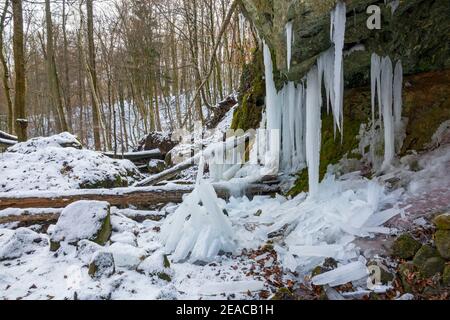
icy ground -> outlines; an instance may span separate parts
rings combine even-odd
[[[379,242],[388,242],[392,235],[423,218],[426,223],[431,206],[433,211],[447,209],[450,197],[450,178],[447,173],[450,166],[450,145],[445,145],[422,155],[407,156],[390,172],[371,181],[360,176],[358,172],[345,175],[335,181],[331,175],[320,186],[322,196],[313,201],[303,195],[291,200],[281,197],[232,198],[229,202],[220,201],[220,206],[226,210],[235,235],[236,248],[233,254],[220,255],[209,264],[171,263],[168,269],[160,264],[162,254],[161,229],[168,215],[173,215],[179,205],[168,205],[159,211],[121,210],[114,208],[112,212],[113,233],[110,244],[102,250],[112,252],[116,261],[116,273],[109,278],[94,280],[88,275],[88,263],[95,249],[65,245],[56,253],[50,253],[48,243],[47,226],[33,226],[16,230],[18,225],[4,225],[0,231],[0,255],[11,258],[0,262],[0,299],[227,299],[243,299],[270,298],[277,289],[295,282],[309,281],[310,270],[328,257],[333,257],[341,263],[341,268],[352,268],[350,273],[363,280],[350,278],[357,290],[366,290],[363,269],[365,260],[372,258],[374,254],[361,250],[355,243],[372,240],[376,236]],[[9,209],[1,212],[0,216],[19,214],[19,210]],[[316,283],[334,283],[335,279],[322,278],[315,279]],[[131,219],[138,216],[152,218],[139,223]],[[167,273],[172,281],[160,279],[160,272]],[[388,222],[384,227],[379,225]]]

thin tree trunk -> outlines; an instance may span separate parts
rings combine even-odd
[[[19,142],[23,142],[27,140],[27,132],[28,122],[26,118],[26,82],[25,67],[24,44],[23,16],[22,5],[22,0],[12,0],[13,10],[13,33],[14,31],[13,40],[15,73],[15,97],[14,102],[15,120],[16,132]]]
[[[10,75],[8,63],[6,57],[4,45],[4,31],[6,19],[6,15],[8,10],[9,0],[6,0],[4,6],[1,16],[0,21],[0,58],[3,69],[3,83],[7,105],[8,112],[7,125],[8,130],[10,133],[14,133],[14,116],[13,105],[11,95],[10,79]]]
[[[88,72],[90,76],[89,79],[91,90],[92,113],[95,149],[97,150],[101,150],[101,140],[100,131],[102,130],[101,126],[100,113],[100,108],[98,96],[97,78],[95,56],[94,32],[93,27],[93,0],[86,0],[87,16],[87,24],[88,46],[88,55],[89,57],[87,67]]]
[[[56,66],[54,50],[53,37],[53,26],[52,22],[51,13],[50,0],[45,0],[46,27],[47,35],[47,73],[50,91],[51,101],[54,109],[57,115],[58,132],[68,131],[68,128],[62,103],[57,71]]]

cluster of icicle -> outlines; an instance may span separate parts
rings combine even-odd
[[[381,57],[374,53],[372,56],[371,67],[372,106],[372,120],[373,128],[375,125],[376,101],[378,101],[379,111],[379,116],[383,123],[385,147],[385,151],[384,162],[381,168],[387,168],[392,162],[396,153],[396,149],[400,147],[401,143],[400,139],[394,140],[400,137],[400,131],[402,127],[402,112],[403,104],[402,100],[403,78],[403,70],[401,61],[398,61],[394,71],[392,62],[389,57]]]
[[[173,214],[168,217],[161,230],[161,239],[165,246],[165,251],[170,254],[173,261],[178,262],[187,260],[192,263],[199,262],[210,262],[221,252],[232,252],[235,248],[234,235],[231,224],[220,205],[224,201],[219,199],[211,183],[203,179],[204,167],[204,158],[200,162],[196,186],[193,192],[185,197],[183,202],[177,210]]]
[[[317,65],[312,68],[301,85],[296,85],[292,82],[288,82],[278,93],[273,78],[273,68],[271,54],[268,47],[264,42],[264,55],[266,86],[266,106],[267,128],[269,132],[279,130],[281,134],[273,136],[272,141],[267,141],[272,146],[281,146],[281,153],[272,153],[272,158],[280,157],[280,168],[285,172],[296,172],[307,164],[309,172],[310,195],[314,195],[318,192],[321,136],[322,83],[324,83],[326,94],[328,110],[333,112],[335,127],[341,131],[343,126],[343,101],[344,83],[343,56],[346,22],[346,4],[340,1],[331,15],[331,39],[334,43],[334,47],[322,55],[318,60]],[[292,47],[292,22],[286,26],[287,42],[287,65],[290,70]]]

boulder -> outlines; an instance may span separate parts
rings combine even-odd
[[[393,257],[394,256],[403,259],[410,259],[414,257],[421,247],[421,246],[420,242],[416,240],[409,234],[404,234],[402,235],[396,239],[391,248]]]
[[[162,155],[167,155],[178,143],[178,141],[174,141],[171,135],[166,133],[158,132],[153,132],[149,134],[139,142],[138,147],[136,151],[148,151],[158,149],[160,150]]]
[[[421,276],[425,277],[426,278],[430,278],[439,273],[443,273],[445,266],[445,260],[440,257],[432,257],[426,261],[420,271]]]
[[[60,247],[61,242],[64,242],[75,245],[82,240],[89,240],[103,246],[111,237],[112,230],[110,214],[110,206],[108,202],[92,201],[79,201],[70,205],[63,210],[52,234],[50,238],[50,251],[57,251]]]
[[[150,161],[149,162],[147,166],[148,170],[148,172],[153,175],[160,173],[166,169],[167,168],[166,161],[162,160],[155,159]]]
[[[438,230],[450,230],[450,214],[448,213],[440,215],[439,216],[435,218],[433,222]]]
[[[450,260],[450,230],[438,230],[435,234],[435,244],[440,254],[444,259],[449,260]]]
[[[11,260],[19,258],[25,255],[31,254],[40,248],[48,246],[48,240],[41,235],[29,229],[25,228],[20,228],[14,231],[10,230],[6,230],[0,231],[0,261]]]
[[[131,270],[135,270],[141,262],[145,260],[148,255],[146,250],[134,246],[132,245],[118,242],[113,244],[109,247],[108,252],[112,253],[113,255],[116,267],[123,268]]]
[[[413,260],[414,265],[419,268],[419,269],[423,267],[427,260],[434,257],[439,257],[439,255],[438,251],[430,246],[426,245],[424,245],[416,254]]]
[[[149,257],[144,260],[138,267],[137,270],[144,273],[149,276],[156,276],[160,279],[170,282],[172,280],[173,272],[170,268],[170,262],[165,254],[160,250],[154,253]]]
[[[88,264],[91,262],[92,258],[96,252],[103,250],[103,247],[98,244],[88,240],[82,240],[78,242],[77,251],[77,258],[81,260],[83,263]]]
[[[109,277],[115,273],[115,266],[113,254],[109,252],[104,251],[100,251],[94,254],[89,265],[89,269],[88,273],[92,278],[97,279],[104,277]]]

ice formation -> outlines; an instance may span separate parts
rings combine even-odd
[[[311,196],[317,195],[319,186],[319,173],[320,157],[321,135],[321,110],[320,106],[321,102],[321,86],[319,80],[318,68],[314,66],[307,76],[306,108],[306,154],[309,176],[309,186]]]
[[[346,6],[344,2],[339,1],[337,4],[335,9],[332,13],[332,39],[335,47],[334,78],[334,91],[335,95],[334,110],[335,121],[341,131],[343,124],[343,104],[344,82],[343,59],[343,52],[345,40],[346,20]]]
[[[166,253],[172,254],[171,258],[176,262],[187,260],[193,263],[198,262],[208,262],[213,260],[221,251],[226,252],[231,252],[235,249],[234,234],[230,222],[225,215],[221,206],[224,203],[218,197],[212,185],[203,179],[204,161],[202,160],[200,164],[196,187],[192,193],[185,197],[184,201],[176,211],[166,219],[161,232],[161,239],[165,245],[165,249]]]
[[[286,26],[286,31],[287,55],[287,67],[288,71],[290,71],[291,65],[292,54],[293,34],[293,22],[291,21],[292,22],[288,22]]]
[[[321,128],[322,84],[324,82],[328,112],[332,109],[336,129],[342,130],[343,124],[343,97],[344,87],[343,54],[346,24],[346,4],[340,1],[331,15],[331,37],[335,47],[323,53],[305,79],[303,84],[297,85],[288,81],[278,93],[273,76],[273,64],[270,50],[264,41],[264,56],[266,87],[266,110],[267,124],[266,128],[268,132],[279,131],[279,136],[271,134],[269,138],[265,140],[268,150],[265,165],[271,164],[272,166],[279,161],[281,170],[286,173],[296,172],[307,164],[309,168],[309,178],[311,194],[317,193],[319,182],[319,168],[321,139],[320,132]],[[292,21],[286,25],[288,67],[290,67],[292,50]],[[277,146],[280,146],[281,152],[277,152]]]
[[[398,61],[394,71],[392,62],[389,57],[379,57],[375,52],[372,56],[371,67],[372,104],[372,132],[374,132],[375,122],[375,105],[377,99],[379,108],[379,115],[383,122],[385,153],[382,168],[388,167],[392,162],[396,153],[396,147],[402,142],[398,141],[401,136],[400,131],[402,127],[402,114],[403,102],[402,98],[403,80],[403,70],[401,61]]]

